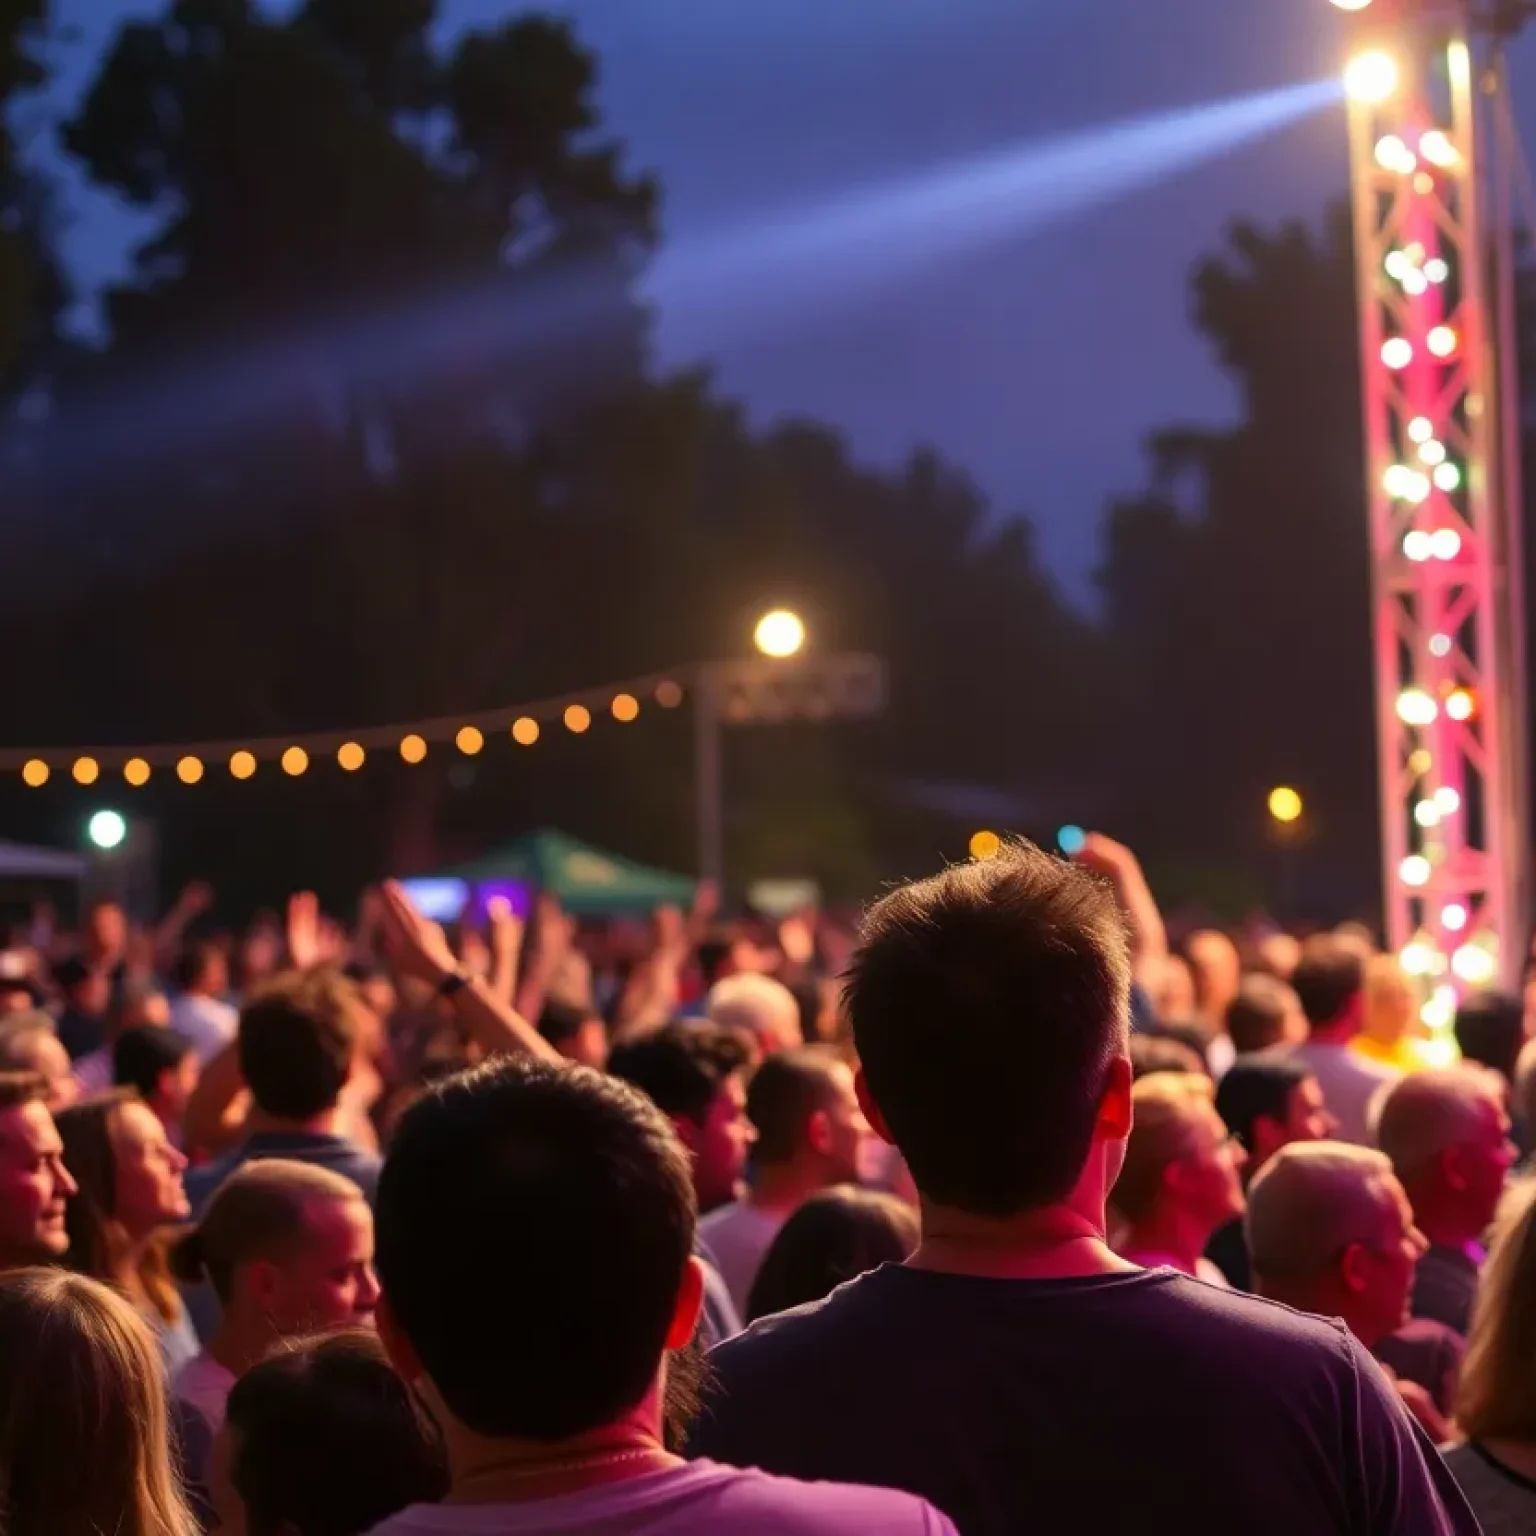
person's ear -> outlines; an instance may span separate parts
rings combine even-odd
[[[1458,1147],[1444,1149],[1439,1158],[1440,1174],[1446,1188],[1458,1192],[1464,1192],[1469,1185],[1462,1149]]]
[[[1121,1141],[1128,1139],[1133,1122],[1132,1091],[1134,1076],[1129,1057],[1123,1054],[1115,1057],[1109,1064],[1097,1117],[1098,1132],[1103,1139]]]
[[[250,1262],[245,1268],[245,1279],[246,1287],[259,1311],[265,1314],[270,1313],[275,1306],[280,1288],[280,1277],[276,1266],[267,1260],[257,1259]]]
[[[863,1069],[861,1067],[855,1071],[855,1090],[858,1104],[873,1132],[881,1141],[894,1146],[895,1142],[884,1119],[883,1115],[871,1092]]]
[[[1267,1114],[1258,1114],[1253,1120],[1250,1132],[1251,1150],[1251,1160],[1257,1166],[1267,1161],[1286,1144],[1288,1138],[1284,1123]]]
[[[833,1146],[834,1134],[830,1117],[825,1110],[815,1110],[809,1117],[806,1127],[806,1141],[813,1151],[824,1156],[830,1154]]]
[[[391,1364],[400,1378],[408,1383],[415,1383],[425,1374],[419,1358],[402,1330],[386,1295],[381,1294],[376,1305],[374,1320],[379,1339]]]
[[[687,1346],[696,1336],[703,1307],[704,1293],[704,1270],[702,1262],[696,1257],[690,1257],[684,1271],[672,1320],[666,1337],[665,1348],[668,1352],[675,1352]]]
[[[1368,1249],[1361,1243],[1352,1243],[1345,1248],[1339,1260],[1339,1274],[1345,1289],[1356,1295],[1363,1295],[1370,1289],[1372,1281],[1370,1271],[1371,1256]]]

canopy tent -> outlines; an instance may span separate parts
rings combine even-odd
[[[433,878],[463,881],[468,885],[507,884],[526,885],[555,896],[568,911],[578,916],[603,916],[647,913],[662,905],[686,906],[694,899],[695,881],[690,877],[645,866],[551,829],[536,830],[476,859],[436,873]]]

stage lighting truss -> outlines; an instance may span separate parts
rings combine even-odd
[[[1439,993],[1487,979],[1491,966],[1517,979],[1528,929],[1523,604],[1520,579],[1518,426],[1512,359],[1501,344],[1507,328],[1508,227],[1486,203],[1482,135],[1488,44],[1472,35],[1473,17],[1465,7],[1396,7],[1394,27],[1382,30],[1379,2],[1362,10],[1362,33],[1351,59],[1358,80],[1362,52],[1390,53],[1396,67],[1392,92],[1352,91],[1349,105],[1371,543],[1385,908],[1388,941]]]

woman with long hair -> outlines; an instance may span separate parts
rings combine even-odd
[[[1490,1254],[1483,1268],[1460,1379],[1456,1418],[1466,1441],[1448,1452],[1446,1459],[1481,1523],[1485,1536],[1504,1536],[1536,1530],[1536,1180],[1527,1180],[1511,1190],[1500,1213]]]
[[[168,1267],[168,1229],[187,1220],[191,1211],[181,1178],[188,1161],[169,1141],[160,1119],[130,1090],[121,1090],[79,1103],[56,1117],[66,1164],[80,1189],[67,1205],[66,1222],[70,1245],[65,1262],[73,1270],[117,1287],[157,1330],[166,1366],[173,1374],[197,1353],[197,1341]]]
[[[182,1495],[172,1460],[165,1373],[150,1329],[130,1305],[110,1289],[87,1278],[56,1269],[23,1269],[0,1275],[0,1505],[0,1529],[12,1536],[74,1536],[98,1532],[121,1536],[196,1536],[198,1527]]]

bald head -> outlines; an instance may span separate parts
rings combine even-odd
[[[1388,1158],[1380,1152],[1339,1142],[1319,1141],[1286,1145],[1272,1158],[1250,1186],[1246,1222],[1252,1268],[1265,1294],[1284,1300],[1329,1273],[1343,1250],[1354,1244],[1373,1246],[1390,1237],[1403,1193]]]
[[[1487,1071],[1465,1066],[1410,1075],[1397,1084],[1382,1102],[1377,1127],[1377,1142],[1403,1181],[1413,1181],[1447,1151],[1478,1139],[1503,1118],[1502,1087]]]

